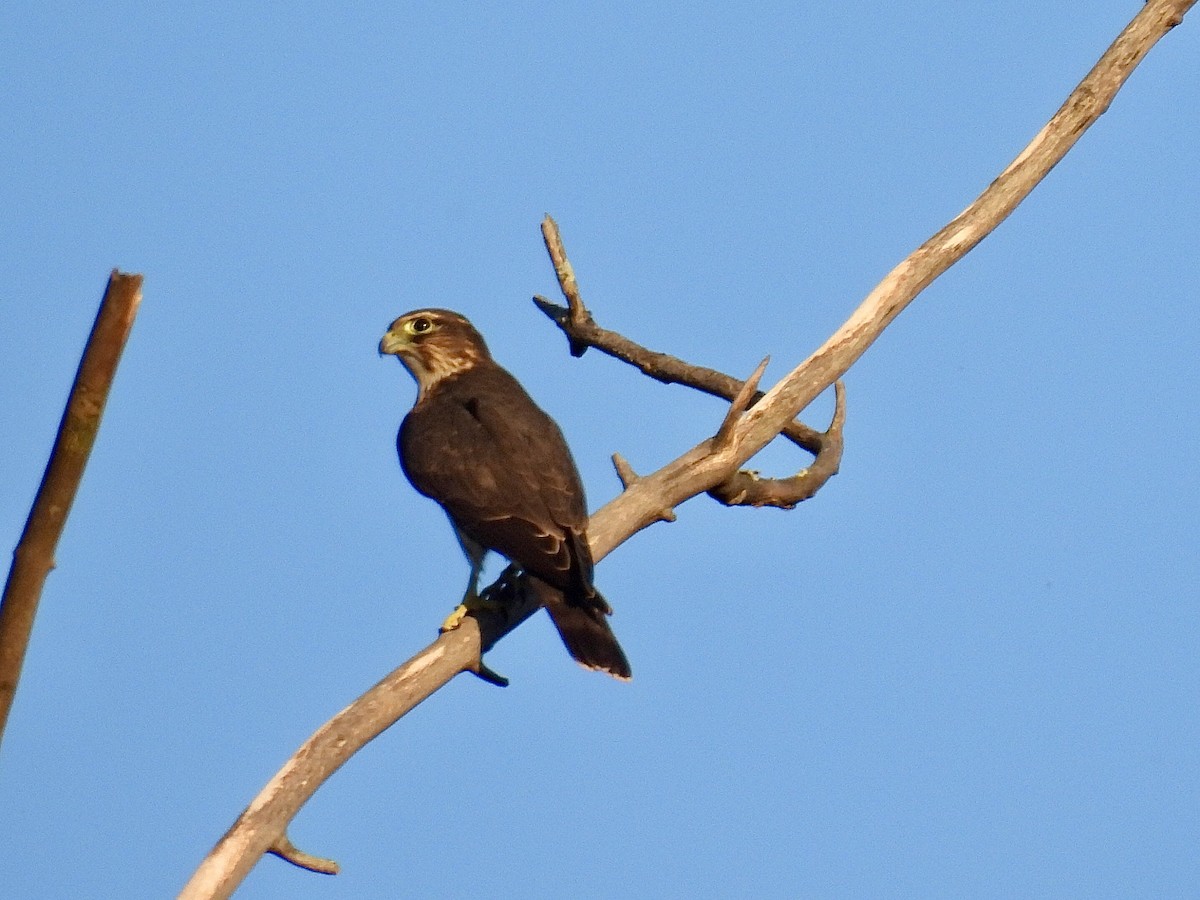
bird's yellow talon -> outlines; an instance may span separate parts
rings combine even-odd
[[[443,633],[454,630],[460,626],[467,615],[475,611],[501,611],[505,608],[502,602],[484,597],[473,595],[465,598],[452,612],[441,625],[439,630]]]
[[[442,633],[452,631],[459,627],[464,619],[470,611],[467,605],[464,603],[458,605],[445,620],[440,627],[439,631]]]

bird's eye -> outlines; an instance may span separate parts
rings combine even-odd
[[[408,326],[409,330],[414,334],[423,334],[429,332],[433,327],[431,320],[425,317],[420,317],[411,321]]]

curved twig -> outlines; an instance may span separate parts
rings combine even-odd
[[[709,438],[657,472],[639,479],[593,516],[589,524],[589,543],[597,560],[673,506],[721,483],[787,425],[806,405],[850,367],[909,302],[1004,219],[1104,111],[1125,80],[1157,40],[1180,21],[1197,0],[1149,0],[1062,107],[1015,161],[961,214],[895,268],[821,348],[776,385],[738,420],[728,447],[716,448]],[[493,624],[490,614],[480,614],[444,635],[320,729],[268,784],[204,861],[179,896],[188,900],[228,897],[265,851],[276,845],[297,810],[330,774],[366,743],[458,673],[470,670],[484,649],[504,635],[484,635]],[[536,591],[526,591],[524,602],[530,614],[537,609]]]
[[[301,868],[320,874],[337,875],[340,871],[340,865],[334,860],[312,855],[300,850],[294,846],[285,832],[267,851]]]
[[[784,478],[763,478],[751,470],[740,470],[707,492],[709,496],[726,505],[738,505],[792,509],[799,503],[810,498],[839,471],[843,448],[843,431],[845,419],[845,387],[839,379],[835,384],[835,412],[829,428],[822,436],[822,447],[809,467],[792,476]]]

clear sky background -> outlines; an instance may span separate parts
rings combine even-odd
[[[145,273],[144,301],[42,607],[0,761],[0,896],[16,899],[171,896],[264,782],[314,728],[427,642],[464,587],[467,567],[440,511],[403,481],[392,441],[415,387],[376,342],[396,314],[426,304],[462,310],[566,432],[596,508],[618,492],[611,452],[650,472],[714,431],[724,406],[678,387],[664,387],[595,352],[577,361],[528,298],[558,292],[537,225],[554,214],[596,319],[651,347],[744,376],[769,352],[768,383],[815,349],[896,262],[971,201],[1030,139],[1141,5],[1140,0],[1024,3],[456,4],[17,4],[0,15],[0,459],[0,545],[15,547],[110,268]],[[513,682],[505,691],[461,677],[353,759],[301,812],[290,832],[301,848],[340,860],[344,874],[322,878],[266,857],[242,887],[242,898],[1196,897],[1200,892],[1200,492],[1193,458],[1199,440],[1200,12],[1153,50],[1109,111],[1009,221],[914,303],[850,373],[843,472],[795,512],[728,510],[703,497],[620,548],[597,569],[636,676],[627,686],[573,666],[543,615],[501,643],[487,660]],[[786,475],[807,458],[780,446],[755,464]],[[823,427],[832,405],[825,396],[804,417]]]

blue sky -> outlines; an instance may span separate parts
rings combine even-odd
[[[145,298],[43,603],[0,761],[0,868],[6,898],[169,897],[298,742],[430,638],[464,586],[466,564],[440,512],[402,480],[393,435],[414,394],[410,379],[375,347],[389,320],[417,305],[464,311],[567,433],[595,508],[617,492],[611,452],[649,472],[714,431],[720,403],[651,381],[593,352],[576,361],[528,297],[557,290],[537,225],[554,214],[596,319],[652,347],[740,375],[771,353],[768,383],[813,350],[897,261],[968,203],[1031,138],[1141,4],[1044,2],[971,8],[952,2],[837,4],[404,4],[366,11],[339,4],[24,4],[0,23],[3,286],[0,290],[0,544],[15,546],[109,269],[144,272]],[[344,874],[325,879],[264,858],[238,895],[247,898],[501,898],[1195,896],[1200,884],[1200,573],[1195,400],[1200,374],[1196,233],[1200,232],[1200,23],[1194,14],[1151,53],[1108,113],[1002,228],[921,296],[850,373],[843,473],[795,512],[727,510],[702,497],[620,548],[597,568],[636,676],[628,686],[577,669],[542,616],[502,642],[488,662],[514,681],[504,692],[463,677],[366,749],[322,788],[290,829],[299,847],[340,860]],[[769,447],[755,464],[781,474],[804,464],[790,449]],[[805,417],[820,426],[831,410],[826,396]]]

